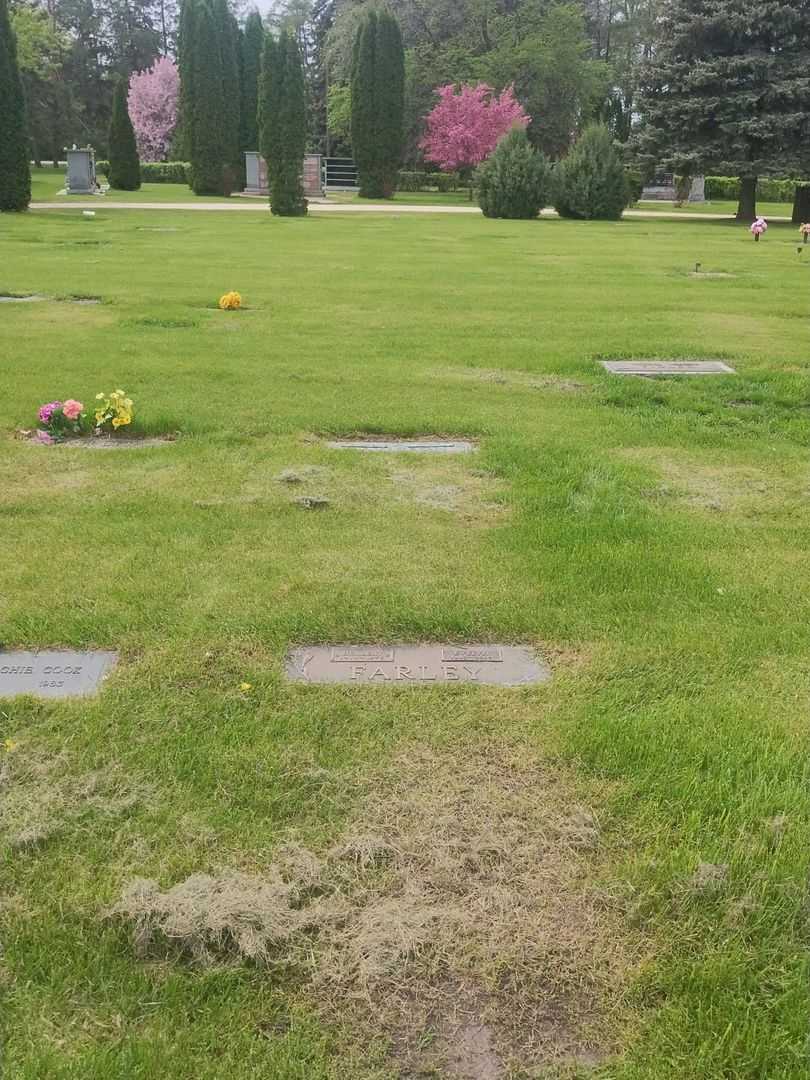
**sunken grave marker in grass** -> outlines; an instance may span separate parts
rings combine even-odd
[[[601,365],[611,374],[647,377],[679,375],[702,375],[735,374],[735,370],[721,361],[657,361],[631,360],[629,361],[600,361]]]
[[[453,440],[409,439],[392,438],[388,439],[341,439],[330,441],[327,446],[332,449],[353,449],[367,452],[412,453],[467,453],[476,450],[475,444],[468,440]]]
[[[27,694],[42,698],[62,698],[86,696],[98,692],[103,680],[117,663],[118,655],[111,651],[80,651],[64,650],[42,651],[4,651],[0,652],[0,698]]]
[[[305,646],[292,649],[286,657],[285,673],[289,682],[419,686],[461,683],[477,685],[517,686],[546,682],[551,678],[551,671],[528,647],[484,644],[399,644],[382,646],[373,645]]]

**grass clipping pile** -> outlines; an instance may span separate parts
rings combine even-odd
[[[301,970],[305,997],[331,1021],[340,1016],[356,1035],[387,1035],[401,1075],[412,1076],[434,1068],[440,1076],[494,1080],[516,1067],[525,1071],[555,1064],[594,1065],[615,1048],[628,972],[641,958],[640,945],[621,924],[615,903],[592,884],[603,856],[595,818],[571,799],[571,786],[559,773],[519,760],[511,749],[466,747],[455,753],[412,749],[372,782],[358,814],[338,842],[322,856],[290,843],[261,877],[234,872],[194,876],[164,892],[152,881],[133,881],[111,915],[134,926],[135,943],[143,956],[183,953],[205,963],[242,959]]]

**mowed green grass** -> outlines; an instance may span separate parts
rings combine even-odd
[[[609,1080],[795,1080],[806,1075],[808,814],[808,502],[810,255],[798,255],[793,227],[775,227],[755,246],[744,227],[706,222],[524,223],[460,217],[331,215],[291,221],[251,215],[110,212],[91,220],[63,211],[0,218],[0,292],[99,295],[104,303],[82,308],[60,301],[0,306],[0,641],[7,647],[115,647],[122,661],[99,698],[70,702],[0,701],[5,753],[57,762],[56,777],[114,775],[142,797],[122,815],[86,809],[29,850],[3,850],[5,1067],[9,1077],[63,1080],[396,1077],[383,1046],[364,1050],[314,1014],[289,980],[249,966],[207,968],[138,959],[126,932],[102,917],[133,876],[155,877],[165,889],[190,874],[236,866],[258,874],[291,830],[315,847],[330,842],[356,806],[354,779],[419,741],[441,748],[495,738],[576,770],[585,804],[591,788],[613,792],[595,805],[612,865],[599,885],[649,943],[649,958],[625,995],[632,1020],[610,1061],[577,1075]],[[285,685],[284,650],[296,642],[453,641],[533,642],[556,669],[550,684],[514,690],[461,687],[420,690]],[[33,426],[40,402],[123,387],[134,399],[143,431],[182,431],[176,444],[128,451],[46,448],[12,440],[14,428]],[[475,460],[371,457],[328,451],[322,437],[358,431],[478,437]],[[726,358],[736,376],[648,381],[607,376],[598,358]],[[472,493],[455,512],[413,496],[439,487]],[[690,885],[699,863],[728,866],[716,889]],[[323,470],[292,491],[274,479],[284,468]],[[214,303],[229,288],[242,292],[246,310],[221,314]],[[308,513],[291,500],[302,491],[329,497],[329,509]],[[727,277],[690,278],[695,263]]]

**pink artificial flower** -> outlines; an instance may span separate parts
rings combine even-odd
[[[73,399],[69,399],[63,403],[62,409],[63,415],[69,420],[74,421],[78,419],[84,408],[83,404]]]
[[[53,444],[55,441],[53,437],[46,432],[41,430],[37,430],[35,434],[36,440],[44,444]]]
[[[58,409],[62,407],[62,403],[58,401],[54,401],[44,405],[39,409],[38,416],[40,421],[44,423],[49,423],[54,412]]]

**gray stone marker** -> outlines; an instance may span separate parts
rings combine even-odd
[[[613,374],[649,377],[665,375],[694,375],[735,374],[735,370],[723,362],[719,361],[601,361],[602,366]]]
[[[467,453],[475,450],[475,446],[472,442],[465,440],[402,440],[398,439],[378,440],[356,439],[358,440],[335,440],[328,443],[329,447],[335,449],[351,449],[369,452],[448,453]]]
[[[501,645],[400,644],[391,646],[359,645],[298,647],[290,651],[285,661],[285,673],[289,681],[308,683],[334,683],[360,685],[377,685],[422,686],[464,683],[478,685],[517,686],[548,681],[552,677],[549,668],[527,647]]]
[[[67,195],[95,195],[99,193],[99,186],[96,179],[94,151],[90,147],[81,149],[75,148],[66,152],[67,162],[66,186],[65,190]]]
[[[248,151],[244,153],[246,174],[246,185],[244,189],[244,194],[261,195],[268,195],[269,191],[266,161],[257,151]]]
[[[67,650],[33,652],[27,651],[0,651],[0,697],[10,697],[27,694],[42,698],[63,698],[88,695],[97,691],[104,677],[117,664],[118,654],[110,651],[79,652]]]

